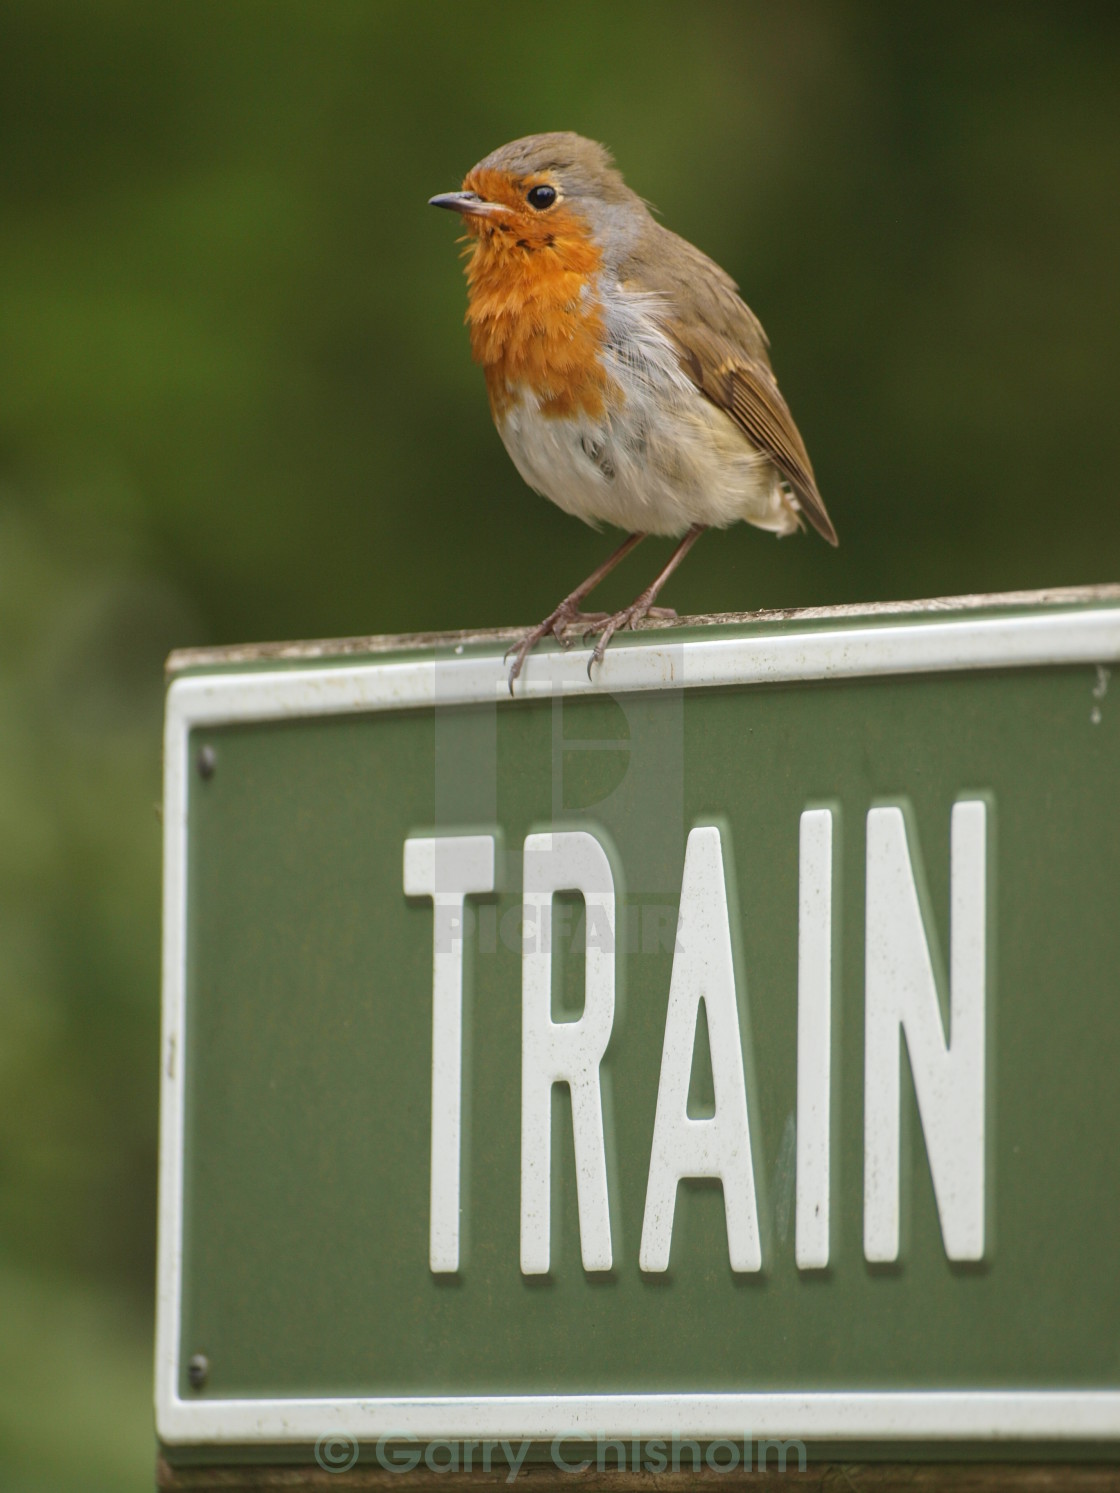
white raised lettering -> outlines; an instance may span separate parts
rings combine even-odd
[[[872,808],[867,817],[866,912],[864,1250],[868,1261],[890,1262],[898,1258],[900,1226],[900,1031],[905,1035],[947,1256],[954,1260],[980,1260],[984,1255],[985,1173],[986,805],[982,799],[956,802],[951,815],[949,1034],[944,1032],[928,936],[911,859],[904,814],[899,807]]]
[[[403,874],[405,895],[433,898],[433,1017],[429,1258],[432,1273],[455,1273],[460,1265],[462,1074],[463,916],[465,896],[493,891],[495,882],[495,848],[493,836],[411,837],[405,841]]]
[[[800,820],[799,901],[796,1214],[795,1257],[799,1269],[826,1268],[830,1252],[830,1140],[832,1040],[832,926],[833,814],[828,808],[805,811]]]
[[[728,905],[720,833],[717,827],[698,827],[688,836],[680,902],[677,947],[673,963],[640,1253],[640,1268],[649,1273],[668,1269],[678,1183],[684,1177],[717,1177],[722,1181],[730,1263],[737,1272],[760,1270],[761,1252]],[[690,1119],[687,1109],[699,1001],[705,1001],[714,1085],[715,1114],[707,1119]]]
[[[550,1266],[551,1220],[551,1096],[554,1083],[568,1083],[571,1099],[582,1260],[585,1271],[610,1270],[612,1252],[600,1066],[610,1039],[614,1019],[616,915],[614,881],[609,860],[601,843],[590,833],[576,831],[530,834],[524,842],[522,1006],[521,1269],[524,1274],[545,1274]],[[586,926],[584,1011],[576,1021],[554,1022],[551,1015],[552,969],[551,927],[553,895],[561,891],[577,891],[584,897]]]

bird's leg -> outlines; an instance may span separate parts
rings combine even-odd
[[[652,605],[662,587],[684,558],[707,526],[695,523],[685,535],[660,573],[630,606],[604,619],[593,622],[586,630],[585,636],[600,635],[588,667],[589,678],[593,665],[601,661],[612,638],[618,630],[629,627],[650,616],[677,616],[671,609],[657,608]]]
[[[645,536],[641,533],[631,533],[617,548],[587,579],[578,586],[539,624],[525,633],[521,639],[507,650],[505,657],[515,656],[509,675],[509,688],[512,696],[515,682],[529,653],[542,639],[552,633],[563,646],[568,646],[564,633],[566,628],[595,626],[606,619],[607,614],[586,614],[581,611],[580,604]]]

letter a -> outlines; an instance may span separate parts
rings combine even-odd
[[[761,1269],[761,1252],[727,895],[720,833],[717,827],[697,827],[688,836],[679,912],[677,946],[672,972],[640,1253],[640,1268],[649,1273],[668,1269],[678,1183],[684,1177],[717,1177],[722,1181],[730,1260],[733,1271],[748,1272]],[[705,1002],[715,1094],[715,1115],[706,1119],[690,1119],[687,1110],[699,1001]]]

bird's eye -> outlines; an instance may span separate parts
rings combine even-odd
[[[553,205],[557,196],[556,189],[549,185],[536,185],[527,192],[527,200],[534,209],[541,211],[545,210]]]

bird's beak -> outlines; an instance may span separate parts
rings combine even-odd
[[[509,209],[500,204],[488,201],[472,191],[457,191],[436,195],[429,199],[429,205],[455,211],[465,216],[491,218],[508,214]]]

